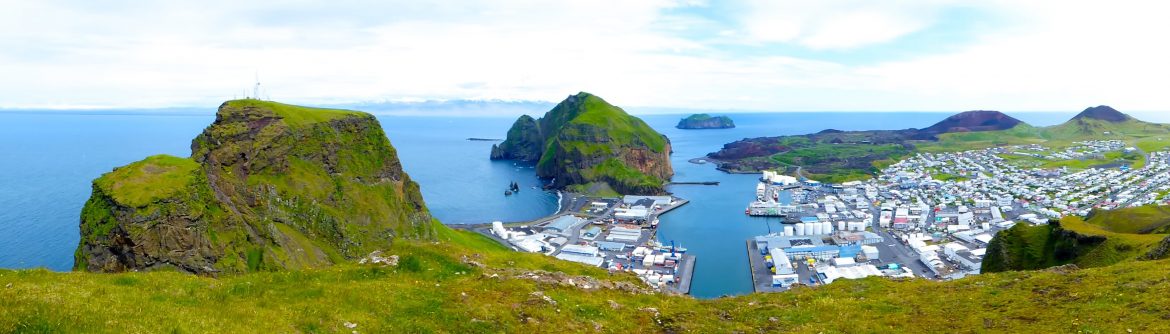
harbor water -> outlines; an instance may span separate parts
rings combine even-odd
[[[81,208],[90,194],[92,180],[111,169],[156,154],[189,156],[191,140],[214,119],[212,108],[183,111],[106,111],[102,112],[0,111],[0,268],[23,268],[42,267],[60,271],[70,270],[79,236],[78,225]],[[673,127],[683,115],[642,116],[652,127],[670,137],[674,151],[672,158],[676,181],[718,181],[720,185],[676,185],[669,190],[692,202],[661,217],[658,240],[676,242],[698,257],[690,293],[701,299],[752,292],[743,240],[778,229],[779,220],[744,216],[745,205],[753,199],[758,175],[721,173],[710,164],[694,164],[687,161],[719,149],[723,144],[743,138],[815,132],[829,127],[841,130],[888,129],[929,126],[950,113],[903,113],[761,113],[731,114],[738,128],[717,130],[680,130]],[[539,182],[531,167],[487,159],[492,141],[471,141],[467,138],[502,138],[515,118],[477,117],[378,116],[408,173],[419,183],[430,211],[446,224],[485,223],[493,220],[524,221],[550,214],[557,209],[557,195],[539,190]],[[1037,113],[1012,115],[1037,126],[1062,122],[1073,113]],[[522,190],[512,196],[504,196],[505,187],[515,180]]]

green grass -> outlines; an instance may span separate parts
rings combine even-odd
[[[932,178],[936,180],[945,182],[948,181],[952,181],[959,182],[969,180],[969,178],[964,176],[957,175],[949,173],[937,173],[932,175]]]
[[[510,252],[481,235],[437,227],[439,242],[399,241],[386,252],[401,257],[397,268],[345,265],[301,271],[264,272],[209,278],[169,272],[107,274],[50,272],[43,270],[0,270],[0,332],[191,332],[550,332],[785,332],[808,333],[929,332],[1168,332],[1170,293],[1170,261],[1129,262],[1108,267],[1065,272],[1049,271],[992,273],[946,282],[874,278],[845,280],[820,288],[800,288],[784,293],[760,294],[704,300],[658,294],[638,294],[608,289],[591,289],[513,278],[528,270],[549,270],[632,283],[630,274],[611,275],[601,270],[540,255]],[[553,305],[532,294],[537,291],[557,302]],[[486,265],[482,269],[463,258]],[[358,324],[351,331],[344,323]]]
[[[814,142],[804,137],[786,137],[779,142],[793,149],[773,155],[769,159],[783,167],[792,166],[804,166],[804,173],[811,179],[829,183],[838,183],[871,178],[883,165],[888,165],[908,155],[910,151],[901,145],[893,144],[881,145],[863,144]]]
[[[570,185],[568,188],[569,191],[594,197],[611,198],[621,197],[621,194],[615,190],[607,182],[590,182],[592,183]]]
[[[245,108],[250,107],[263,108],[271,110],[281,117],[285,123],[291,126],[300,126],[332,120],[347,117],[373,117],[368,114],[356,111],[337,109],[317,108],[300,106],[285,104],[277,102],[251,99],[242,99],[225,102],[228,106],[236,108]]]
[[[199,165],[190,159],[164,155],[155,155],[107,173],[95,180],[95,184],[121,204],[133,207],[141,207],[159,199],[169,198],[184,188],[192,179],[192,173],[199,169]]]
[[[1095,210],[1088,215],[1086,223],[1098,226],[1103,230],[1116,233],[1133,234],[1166,233],[1170,233],[1170,207],[1155,205],[1147,205],[1145,206],[1107,210]]]
[[[584,99],[584,111],[571,120],[570,124],[581,124],[603,129],[612,141],[619,143],[628,143],[637,141],[642,143],[656,152],[661,152],[665,149],[666,139],[643,121],[636,117],[628,115],[624,110],[610,104],[599,97],[588,93],[581,93],[577,96]]]
[[[1153,138],[1146,138],[1136,141],[1134,146],[1143,151],[1148,152],[1146,153],[1165,150],[1170,147],[1170,134],[1165,136],[1160,136]]]
[[[1067,229],[1085,235],[1092,235],[1103,236],[1107,239],[1104,243],[1076,259],[1078,265],[1095,267],[1111,265],[1117,263],[1135,260],[1139,256],[1146,253],[1168,235],[1164,234],[1146,234],[1120,233],[1105,229],[1128,225],[1125,220],[1114,220],[1107,223],[1103,220],[1118,217],[1098,217],[1096,221],[1086,222],[1079,217],[1071,216],[1063,218],[1060,224]]]

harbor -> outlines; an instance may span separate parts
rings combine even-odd
[[[492,223],[460,226],[484,235],[517,251],[539,253],[565,260],[608,269],[615,272],[620,271],[632,272],[648,285],[667,292],[682,294],[689,293],[697,259],[682,246],[669,241],[661,241],[656,239],[659,216],[689,203],[686,199],[669,196],[625,196],[618,198],[589,197],[565,192],[562,196],[558,213],[531,221],[506,223],[498,221]]]

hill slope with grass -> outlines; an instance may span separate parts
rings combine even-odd
[[[826,130],[813,134],[786,136],[749,138],[726,144],[719,151],[710,153],[706,157],[717,163],[720,169],[731,172],[752,172],[777,169],[793,169],[798,166],[811,178],[832,183],[870,178],[881,168],[915,152],[951,152],[1009,145],[1038,144],[1059,147],[1071,146],[1074,142],[1090,140],[1121,140],[1147,151],[1170,147],[1170,125],[1144,122],[1106,106],[1090,107],[1064,123],[1046,127],[1035,127],[997,111],[969,111],[954,115],[927,128],[921,129],[852,131]]]
[[[192,141],[192,157],[155,156],[118,168],[93,181],[93,193],[81,211],[81,241],[75,256],[75,269],[93,271],[173,270],[204,274],[319,267],[356,258],[389,245],[396,238],[431,239],[433,232],[417,184],[403,171],[394,149],[374,116],[354,111],[310,108],[256,100],[235,100],[221,104],[214,122]]]
[[[669,157],[671,149],[669,140],[638,118],[592,94],[582,92],[568,97],[538,120],[526,115],[519,118],[508,132],[507,139],[498,145],[493,145],[490,155],[491,159],[515,160],[536,164],[537,176],[550,180],[554,188],[569,188],[574,191],[591,193],[590,189],[612,189],[623,194],[661,194],[665,192],[664,185],[673,175]]]
[[[982,272],[997,272],[1017,270],[1033,270],[1068,264],[1074,264],[1081,267],[1103,267],[1125,262],[1166,258],[1170,254],[1166,248],[1170,241],[1170,236],[1154,227],[1161,227],[1170,217],[1162,207],[1143,207],[1108,211],[1094,211],[1087,221],[1079,217],[1071,216],[1043,225],[1036,226],[1020,223],[1010,229],[997,233],[989,245],[982,267]]]
[[[0,332],[493,332],[656,333],[794,332],[807,333],[934,332],[1170,332],[1170,311],[1165,308],[1170,301],[1170,263],[1165,260],[1130,262],[1094,269],[1059,268],[1052,270],[985,274],[947,282],[875,278],[844,280],[819,288],[799,288],[786,292],[700,300],[651,292],[633,277],[539,255],[512,252],[477,234],[451,230],[435,223],[435,241],[405,240],[387,247],[385,255],[398,259],[395,265],[343,265],[299,271],[261,272],[210,278],[171,272],[121,273],[56,273],[43,270],[0,271]]]

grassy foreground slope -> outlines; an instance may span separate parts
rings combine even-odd
[[[0,271],[0,332],[550,332],[798,332],[802,333],[937,332],[1170,332],[1170,293],[1170,261],[1127,262],[1103,268],[986,274],[943,283],[920,280],[896,281],[878,278],[839,282],[822,288],[801,288],[786,293],[762,294],[706,300],[646,293],[633,277],[535,255],[511,252],[476,234],[452,230],[437,224],[438,242],[398,241],[386,253],[400,256],[397,267],[346,265],[303,271],[259,272],[215,279],[171,272],[102,274],[98,273],[56,273],[42,270]]]

